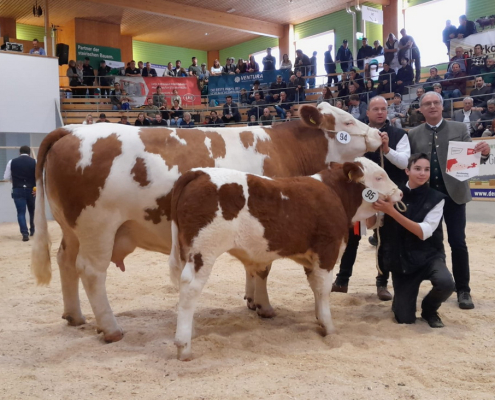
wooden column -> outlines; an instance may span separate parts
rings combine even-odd
[[[207,52],[207,69],[209,69],[213,66],[214,62],[215,59],[219,59],[219,50],[212,50]],[[219,60],[221,64],[222,64],[221,60]]]
[[[133,58],[132,36],[128,35],[121,35],[120,40],[121,58],[122,62],[126,63],[132,60]]]
[[[16,20],[13,18],[2,18],[4,17],[0,18],[0,37],[9,36],[9,38],[16,38]]]
[[[46,39],[44,45],[45,51],[48,56],[55,56],[55,49],[52,48],[52,44],[51,27],[49,19],[49,0],[44,0],[44,6],[43,13],[44,17],[45,37]]]
[[[294,35],[294,28],[293,24],[283,25],[283,36],[279,38],[279,42],[280,60],[282,60],[283,54],[289,54],[289,59],[293,60],[295,58]]]
[[[399,35],[399,20],[398,20],[400,8],[400,0],[390,0],[390,4],[387,6],[383,6],[383,17],[384,21],[383,28],[383,40],[385,43],[388,38],[389,33],[393,33],[397,38]]]

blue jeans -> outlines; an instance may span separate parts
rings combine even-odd
[[[32,188],[12,188],[12,197],[14,201],[17,211],[17,216],[18,222],[20,229],[22,235],[34,234],[35,229],[34,222],[35,198],[32,194]],[[26,220],[26,206],[29,213],[30,219],[30,231],[28,231]]]
[[[444,97],[445,98],[458,98],[462,97],[462,94],[460,90],[458,89],[454,89],[456,90],[447,90],[443,91]]]
[[[278,117],[282,119],[285,119],[286,117],[286,110],[279,106],[275,106],[275,109]]]

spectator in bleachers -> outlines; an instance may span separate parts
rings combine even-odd
[[[106,61],[105,60],[101,60],[100,62],[100,66],[97,71],[98,79],[98,84],[102,86],[111,86],[112,82],[112,78],[108,77],[111,70],[111,67],[106,65]],[[101,90],[102,95],[104,93],[109,94],[110,90],[106,88]]]
[[[351,69],[349,72],[349,86],[353,85],[356,89],[356,93],[362,93],[365,87],[364,83],[364,79],[359,75],[355,69]]]
[[[362,45],[359,49],[357,55],[357,65],[359,70],[364,70],[365,63],[365,59],[367,58],[371,58],[373,55],[373,48],[367,44],[367,38],[362,38]]]
[[[340,99],[336,99],[334,103],[334,106],[340,109],[346,110],[345,103]]]
[[[260,87],[260,82],[259,80],[255,80],[252,88],[249,94],[249,102],[251,102],[255,100],[255,94],[258,93],[260,94],[260,99],[264,100],[265,98],[263,90]]]
[[[390,33],[387,40],[385,44],[384,53],[384,62],[386,63],[397,73],[400,66],[398,57],[399,47],[399,42],[393,33]]]
[[[348,73],[345,72],[341,74],[341,79],[337,86],[338,90],[338,97],[344,97],[348,95],[349,93],[348,86],[349,88]]]
[[[189,76],[188,73],[185,68],[181,67],[177,76],[180,77],[187,77]]]
[[[293,62],[289,59],[288,54],[284,54],[280,63],[279,69],[284,70],[282,69],[287,69],[291,71],[293,66],[292,63]]]
[[[402,95],[406,92],[406,87],[412,85],[414,82],[414,75],[413,70],[407,58],[402,58],[401,63],[402,67],[398,70],[397,75],[396,88],[396,92]]]
[[[281,91],[286,89],[287,88],[287,84],[283,81],[282,75],[277,75],[276,82],[272,82],[270,86],[270,90],[269,95],[266,96],[266,99],[267,103],[274,103],[278,101],[280,97],[280,93]]]
[[[198,62],[197,57],[193,56],[192,59],[192,64],[189,66],[188,71],[190,76],[195,76],[200,77],[200,76],[202,72],[201,68],[198,64]]]
[[[238,74],[247,72],[246,71],[246,67],[247,68],[246,64],[242,58],[239,58],[237,63],[235,72]]]
[[[462,72],[466,72],[467,74],[468,68],[468,55],[464,53],[464,51],[462,47],[458,46],[455,50],[455,56],[450,59],[450,61],[448,69],[449,73],[452,70],[452,66],[454,63],[458,63]]]
[[[350,97],[358,94],[355,86],[353,85],[349,85],[348,88],[348,94],[346,98],[344,98],[344,101],[347,107],[350,107]]]
[[[121,95],[120,97],[119,95],[120,101],[120,109],[125,110],[130,110],[131,108],[130,104],[130,100],[128,96],[127,95],[126,91],[122,90]]]
[[[495,135],[495,119],[493,119],[490,124],[487,125],[485,130],[482,135],[482,137],[490,137]]]
[[[310,88],[314,88],[315,86],[315,78],[314,78],[317,74],[317,51],[314,51],[312,56],[310,59],[311,64],[309,69],[308,72],[308,76],[312,76],[308,80],[309,89]]]
[[[475,22],[467,20],[467,19],[466,15],[461,15],[459,18],[459,26],[457,29],[457,38],[460,39],[464,39],[473,34],[477,34],[477,29],[475,23]]]
[[[251,104],[252,106],[251,108],[247,113],[248,116],[255,115],[256,120],[258,120],[262,113],[261,109],[262,110],[266,104],[265,100],[261,98],[259,90],[254,93],[254,99]]]
[[[239,100],[241,105],[246,106],[249,102],[249,98],[247,90],[244,88],[243,87],[240,91],[240,93]]]
[[[179,77],[181,73],[181,60],[176,60],[176,64],[173,70],[174,75],[172,76]]]
[[[424,115],[421,113],[419,105],[420,100],[421,96],[425,93],[425,89],[422,87],[418,87],[416,91],[417,97],[411,103],[408,110],[409,118],[409,126],[415,127],[419,125],[425,121]]]
[[[138,68],[141,75],[142,77],[143,75],[144,65],[142,61],[139,61],[138,63],[138,67],[136,68]]]
[[[220,76],[223,72],[223,68],[220,64],[218,59],[215,59],[214,62],[213,66],[211,67],[210,74],[212,76]]]
[[[360,100],[360,96],[356,94],[352,94],[349,98],[349,107],[348,112],[355,118],[360,121],[364,123],[366,121],[367,115],[366,116],[367,107],[366,103],[365,103]]]
[[[146,103],[143,108],[144,109],[146,110],[147,115],[146,115],[148,119],[153,119],[159,109],[156,105],[153,104],[153,98],[148,98]]]
[[[438,69],[435,67],[431,67],[430,70],[430,77],[427,78],[426,82],[430,84],[423,85],[425,89],[432,87],[432,83],[438,82],[442,80],[441,76],[438,75]]]
[[[119,120],[118,124],[126,125],[130,125],[130,123],[128,121],[128,117],[126,115],[122,115],[120,121]]]
[[[203,80],[207,85],[210,74],[210,73],[206,67],[207,65],[206,63],[202,63],[201,66],[200,72],[198,76],[202,80]]]
[[[474,48],[474,53],[471,58],[471,61],[469,73],[471,75],[476,75],[480,74],[482,70],[486,65],[487,55],[482,54],[483,50],[481,44],[476,44]]]
[[[396,93],[394,96],[393,103],[388,107],[387,112],[388,118],[390,122],[390,125],[397,128],[401,128],[405,125],[407,116],[408,106],[402,102],[402,97],[400,93]]]
[[[487,103],[492,97],[492,88],[487,86],[484,81],[483,76],[477,76],[475,79],[475,88],[471,91],[470,95],[474,101],[474,109],[481,112],[485,112],[487,107]]]
[[[145,67],[141,72],[143,77],[157,77],[156,69],[152,68],[150,62],[146,62],[146,66]]]
[[[331,52],[332,52],[333,46],[332,44],[328,45],[328,50],[324,52],[324,58],[325,70],[327,74],[336,74],[336,65],[334,61],[333,60]],[[339,84],[338,83],[338,76],[336,75],[331,75],[333,76],[328,76],[327,86],[332,86],[332,82],[335,82],[335,85]]]
[[[130,63],[129,67],[126,68],[125,73],[126,76],[141,76],[140,70],[137,67],[136,69],[136,64],[134,60],[131,60]]]
[[[165,103],[165,97],[162,93],[162,90],[161,86],[157,86],[156,91],[156,93],[153,93],[153,97],[152,97],[154,105],[159,108]]]
[[[145,114],[142,112],[141,111],[138,115],[137,119],[135,121],[134,125],[137,126],[149,126],[151,125],[149,120],[145,118]]]
[[[174,104],[176,100],[178,102],[179,106],[182,106],[182,99],[180,95],[179,96],[178,91],[177,89],[173,89],[171,99],[171,104]]]
[[[292,112],[291,110],[287,110],[286,115],[285,113],[285,118],[283,118],[283,122],[287,122],[292,121]]]
[[[275,110],[277,114],[278,117],[285,120],[287,112],[291,110],[292,106],[293,106],[291,102],[288,100],[286,92],[282,91],[281,93],[280,91],[280,97],[279,101],[275,104]]]
[[[296,49],[296,58],[294,64],[294,73],[295,71],[297,77],[297,71],[301,71],[301,75],[306,77],[311,70],[311,62],[310,58],[306,55],[304,54],[302,50],[298,49],[297,51]]]
[[[83,66],[83,70],[84,76],[83,83],[87,86],[93,86],[95,82],[95,77],[94,68],[90,65],[90,61],[89,57],[85,57]],[[90,96],[94,96],[94,89],[92,88],[88,88],[88,92]]]
[[[372,50],[372,56],[374,57],[382,55],[384,55],[384,50],[379,40],[375,40],[374,43],[374,47]]]
[[[34,38],[33,41],[33,47],[29,52],[29,54],[39,55],[42,56],[46,56],[46,52],[45,52],[44,48],[41,47],[40,48],[38,39]]]
[[[182,128],[193,128],[195,124],[191,117],[191,114],[188,112],[184,112],[183,117],[180,123],[179,127]]]
[[[272,125],[274,120],[274,116],[272,116],[270,111],[268,108],[264,108],[263,110],[263,114],[260,116],[259,121],[260,125],[263,126],[270,126]]]
[[[246,66],[246,72],[252,73],[257,72],[259,72],[259,65],[255,60],[254,56],[252,55],[249,56],[249,61]]]
[[[170,116],[171,120],[170,125],[174,125],[178,126],[180,123],[182,119],[183,115],[183,108],[179,106],[179,102],[176,98],[173,102],[173,106],[170,110]]]
[[[487,103],[487,109],[486,111],[481,117],[482,122],[486,130],[487,127],[495,117],[495,99],[489,99]]]
[[[442,35],[443,37],[443,41],[447,47],[448,53],[446,54],[450,55],[450,41],[451,39],[455,39],[457,36],[457,29],[456,27],[452,25],[450,20],[446,20],[446,26],[443,31]]]
[[[229,74],[235,74],[236,66],[234,57],[230,57],[226,59],[226,65],[224,68],[224,73]]]
[[[272,49],[270,47],[266,49],[267,55],[262,59],[263,69],[265,71],[275,70],[276,68],[276,61],[275,57],[271,54]]]
[[[97,123],[109,123],[112,121],[110,121],[106,118],[106,114],[104,113],[100,113],[99,118],[96,122]]]
[[[296,97],[296,86],[297,86],[295,82],[296,82],[296,75],[291,75],[291,76],[288,83],[286,93],[287,93],[287,97],[289,101],[295,101]]]
[[[360,101],[368,104],[371,99],[376,96],[377,96],[377,91],[374,87],[374,82],[372,79],[368,79],[365,84],[365,88],[364,92],[360,95]]]
[[[78,89],[75,87],[84,86],[83,76],[84,74],[83,69],[83,65],[82,61],[78,61],[77,64],[74,60],[70,60],[69,65],[67,71],[67,76],[69,79],[69,85],[71,86],[72,94],[75,96],[84,96],[86,93],[86,89]]]
[[[342,44],[337,53],[336,58],[336,62],[340,63],[340,66],[343,72],[348,72],[350,68],[353,68],[352,53],[348,47],[348,41],[345,39]]]
[[[259,124],[259,122],[257,120],[255,115],[250,115],[249,117],[249,121],[247,125],[250,126],[258,126]]]
[[[91,113],[88,113],[86,116],[86,117],[82,124],[85,125],[93,124],[94,122],[93,123],[93,118]]]
[[[320,95],[317,100],[317,103],[318,105],[323,102],[327,102],[327,103],[331,104],[333,98],[331,90],[326,86],[322,86],[322,91]]]
[[[488,86],[492,88],[492,91],[495,91],[495,58],[491,57],[487,59],[485,68],[482,69],[483,77],[486,84]]]
[[[432,84],[433,88],[433,91],[437,92],[443,99],[443,104],[442,117],[445,118],[451,118],[452,114],[452,100],[449,100],[444,97],[443,90],[441,83],[437,83]]]
[[[163,77],[171,77],[175,76],[174,70],[173,68],[173,64],[170,62],[169,62],[166,67],[163,74]]]
[[[203,126],[204,125],[209,125],[210,121],[211,121],[211,119],[209,115],[206,115],[204,118]]]
[[[444,90],[443,92],[444,98],[456,98],[461,97],[465,94],[466,88],[466,82],[467,80],[465,72],[461,71],[460,65],[457,63],[452,63],[452,72],[448,72],[445,76],[445,80],[441,82],[442,86]]]
[[[210,113],[210,120],[208,125],[210,126],[219,127],[224,127],[225,125],[221,119],[217,117],[219,116],[218,115],[216,111],[212,110]]]
[[[390,66],[387,62],[383,62],[383,70],[379,74],[378,81],[379,83],[377,89],[377,94],[379,95],[382,93],[391,93],[395,92],[396,86],[396,72]]]
[[[421,68],[420,53],[419,49],[416,44],[413,37],[407,34],[405,28],[400,31],[402,37],[399,41],[399,59],[400,61],[403,57],[408,58],[411,64],[414,62],[415,68],[414,66],[416,76],[414,82],[419,83],[421,75]]]
[[[296,73],[296,77],[294,81],[295,87],[295,101],[299,103],[299,102],[303,102],[305,99],[305,94],[306,82],[305,78],[302,77],[302,71],[300,68]]]
[[[226,102],[223,107],[223,112],[222,121],[226,123],[239,123],[241,119],[241,116],[238,109],[238,105],[232,101],[232,96],[227,94],[226,98]]]
[[[482,134],[484,129],[481,121],[482,117],[480,112],[473,109],[473,99],[470,97],[465,97],[463,100],[463,109],[454,111],[453,120],[458,122],[462,122],[466,125],[471,137],[480,137]]]

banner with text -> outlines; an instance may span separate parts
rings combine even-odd
[[[249,92],[253,86],[254,83],[257,79],[260,83],[260,87],[266,94],[268,91],[271,83],[275,82],[277,75],[281,75],[284,82],[288,83],[289,78],[290,78],[288,70],[271,70],[273,71],[268,71],[252,73],[236,74],[232,74],[217,76],[210,76],[208,84],[208,91],[209,99],[215,99],[221,104],[225,102],[225,95],[231,95],[234,102],[238,102],[241,89],[245,89]]]
[[[478,139],[474,139],[474,141],[479,140],[484,140],[489,144],[491,151],[490,155],[486,163],[480,165],[479,175],[471,179],[470,182],[471,192],[473,200],[488,200],[495,201],[495,137],[486,137]]]
[[[467,53],[471,58],[474,54],[474,48],[476,44],[481,44],[483,50],[481,54],[486,55],[493,57],[495,53],[495,30],[492,29],[468,36],[467,38],[461,39],[452,39],[450,43],[450,57],[455,57],[455,48],[460,46],[463,47],[465,53]]]
[[[115,76],[115,82],[120,82],[121,89],[125,91],[131,101],[130,103],[132,107],[140,106],[145,104],[147,98],[152,97],[153,93],[156,93],[157,86],[160,86],[163,94],[167,100],[168,107],[172,106],[170,99],[174,89],[177,89],[179,95],[181,96],[183,105],[201,105],[201,96],[196,77],[184,77],[180,78],[166,77],[133,77]]]
[[[121,61],[121,50],[118,48],[107,47],[101,46],[96,46],[88,44],[84,44],[76,43],[76,60],[84,60],[87,56],[90,60],[90,65],[95,69],[99,69],[101,59],[107,62],[112,61]]]

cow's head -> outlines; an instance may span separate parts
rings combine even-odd
[[[346,162],[343,166],[343,172],[349,180],[365,185],[363,196],[363,200],[356,213],[353,218],[353,222],[360,221],[370,217],[376,213],[373,207],[373,203],[379,199],[384,200],[388,200],[395,203],[401,200],[403,194],[396,184],[390,179],[384,169],[374,162],[364,157],[360,157],[351,162]],[[367,202],[364,197],[368,193]]]
[[[316,107],[308,105],[302,106],[299,110],[299,114],[303,123],[309,127],[322,130],[326,135],[329,144],[327,158],[327,163],[333,161],[338,162],[351,161],[369,151],[375,151],[382,143],[378,130],[370,127],[363,123],[357,120],[350,114],[336,107],[334,107],[325,102]]]

